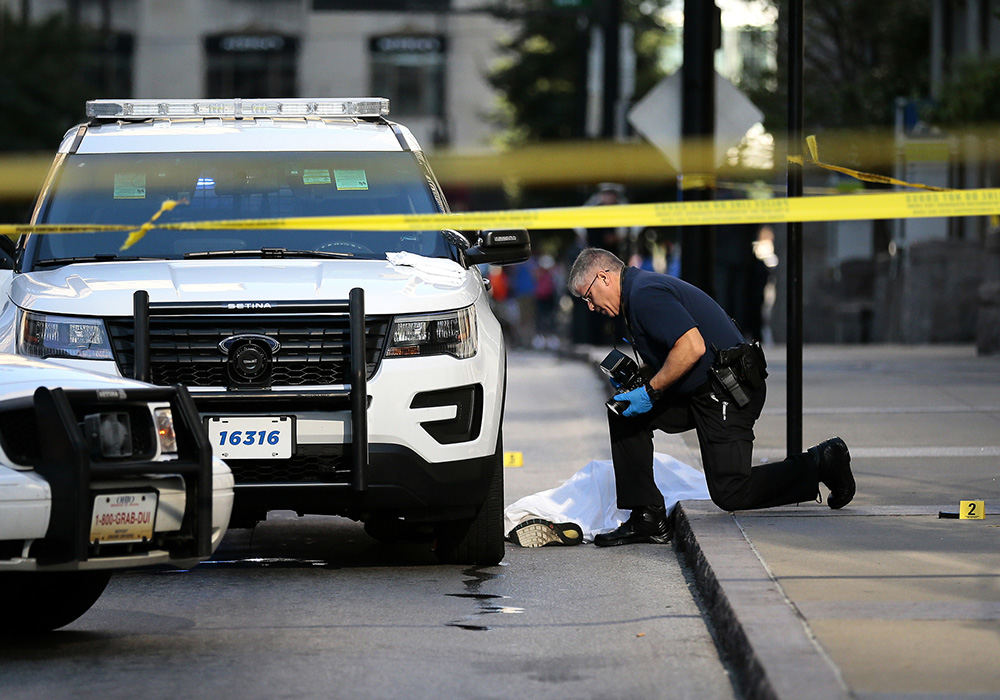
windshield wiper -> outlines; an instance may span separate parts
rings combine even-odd
[[[294,257],[311,258],[352,258],[356,256],[352,253],[323,251],[299,250],[288,250],[284,248],[274,248],[265,247],[255,250],[228,250],[188,252],[184,254],[184,259],[254,257],[269,258],[290,258]]]
[[[33,262],[33,267],[36,268],[42,266],[56,266],[76,263],[97,262],[122,261],[157,260],[162,260],[166,258],[158,257],[122,256],[111,253],[105,253],[88,256],[62,257],[42,259]]]

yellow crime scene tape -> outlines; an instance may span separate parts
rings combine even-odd
[[[474,230],[493,228],[547,229],[714,225],[744,223],[774,223],[1000,215],[1000,187],[967,190],[874,193],[786,198],[680,202],[465,212],[447,214],[336,216],[154,223],[163,212],[176,207],[179,203],[169,199],[148,222],[139,226],[97,226],[89,224],[39,225],[0,225],[0,234],[47,233],[82,233],[100,231],[131,231],[125,249],[140,239],[148,230],[229,230],[252,229],[301,230],[388,230],[397,231],[445,229]]]
[[[717,163],[717,150],[714,140],[685,138],[679,145],[679,156],[675,164],[653,145],[639,141],[617,142],[586,140],[515,144],[501,148],[465,149],[435,149],[427,154],[438,180],[446,186],[491,187],[515,183],[520,186],[568,186],[593,185],[603,181],[661,184],[672,181],[679,175],[678,163]],[[824,131],[824,149],[827,153],[848,154],[859,161],[889,173],[897,166],[901,147],[893,130],[867,130]],[[52,163],[52,152],[30,154],[0,154],[0,198],[34,199]],[[719,168],[720,174],[753,178],[770,178],[774,169],[773,159],[789,150],[781,135],[768,135],[764,141],[751,139],[731,150]],[[964,143],[988,144],[996,140],[996,127],[981,127],[952,131],[929,146]]]
[[[805,140],[810,154],[810,163],[821,168],[847,175],[856,179],[867,182],[900,186],[942,192],[951,190],[947,188],[905,181],[879,174],[867,172],[822,162],[819,158],[817,141],[815,135],[808,135]],[[787,161],[801,165],[804,159],[800,156],[789,156]]]
[[[953,190],[906,181],[822,162],[819,158],[816,137],[811,135],[806,138],[811,164],[861,180],[920,189],[925,192],[857,192],[852,194],[783,198],[695,201],[465,212],[447,214],[332,216],[175,222],[155,224],[162,214],[184,204],[186,200],[166,200],[155,214],[142,225],[59,224],[55,225],[0,224],[0,235],[129,231],[121,250],[128,249],[152,230],[238,230],[242,229],[402,231],[451,228],[461,230],[497,228],[522,228],[533,230],[589,228],[718,225],[748,223],[775,223],[971,216],[992,216],[995,222],[1000,212],[1000,188]],[[686,187],[715,187],[714,175],[686,176]],[[803,157],[788,157],[789,162],[804,165]]]
[[[261,229],[396,230],[400,231],[449,228],[464,230],[491,228],[523,228],[540,230],[562,228],[592,228],[640,226],[678,226],[744,223],[769,223],[991,215],[1000,212],[1000,188],[918,193],[901,192],[772,199],[649,203],[584,207],[565,207],[421,215],[378,215],[186,222],[163,224],[157,227],[170,230],[227,229]]]
[[[817,141],[815,135],[808,135],[806,139],[806,144],[810,154],[810,163],[821,168],[847,175],[860,181],[892,185],[938,192],[947,192],[953,189],[905,181],[879,174],[867,172],[826,163],[819,159]],[[994,213],[990,215],[992,227],[1000,226],[1000,215]],[[789,162],[803,165],[803,158],[796,156],[788,156]]]
[[[136,230],[130,232],[126,240],[121,247],[121,250],[125,250],[145,236],[147,232],[155,227],[155,221],[164,213],[172,210],[179,205],[186,205],[188,202],[184,199],[179,200],[167,200],[163,203],[158,211],[145,223]]]

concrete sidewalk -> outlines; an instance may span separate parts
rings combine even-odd
[[[849,506],[836,512],[817,502],[753,512],[724,513],[708,502],[685,502],[678,511],[678,544],[692,562],[720,640],[749,697],[812,698],[858,697],[866,698],[1000,697],[1000,456],[1000,357],[978,358],[971,347],[806,347],[804,354],[804,448],[833,435],[841,435],[850,446],[859,493]],[[785,348],[769,348],[769,398],[756,430],[754,463],[783,458],[785,450]],[[657,435],[656,449],[700,467],[694,432],[679,436]],[[962,498],[986,501],[985,520],[940,519],[939,511],[957,512]],[[605,349],[592,349],[587,359],[602,359]]]

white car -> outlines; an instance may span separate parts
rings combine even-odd
[[[4,353],[0,358],[0,600],[4,601],[0,635],[58,628],[82,615],[99,597],[115,569],[164,564],[187,568],[212,555],[226,529],[233,502],[233,477],[225,463],[213,456],[194,406],[184,388],[157,387]]]
[[[67,132],[35,208],[33,224],[139,225],[148,222],[209,222],[190,230],[149,229],[139,238],[122,231],[28,234],[18,243],[13,268],[0,288],[6,298],[0,313],[0,349],[160,385],[185,384],[205,421],[214,450],[232,469],[237,483],[232,526],[249,526],[273,509],[352,516],[377,537],[422,535],[434,539],[440,560],[491,565],[503,557],[502,417],[505,393],[505,345],[478,265],[520,262],[531,254],[525,230],[480,231],[463,234],[450,230],[372,231],[323,228],[274,229],[250,222],[245,228],[211,228],[211,221],[342,215],[447,213],[447,203],[418,145],[406,128],[387,119],[388,101],[380,98],[308,100],[99,100],[86,103],[90,121]]]

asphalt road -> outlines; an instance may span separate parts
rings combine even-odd
[[[95,607],[71,626],[48,635],[0,643],[0,694],[3,698],[334,697],[728,698],[734,691],[702,615],[690,576],[670,546],[643,545],[603,550],[590,546],[521,549],[509,544],[503,565],[484,569],[436,565],[426,545],[382,545],[367,537],[359,524],[344,519],[277,512],[254,530],[231,531],[214,560],[189,571],[135,571],[116,576]],[[542,355],[511,355],[505,448],[523,452],[524,466],[506,470],[506,502],[559,483],[591,459],[608,457],[602,386],[591,367]]]

